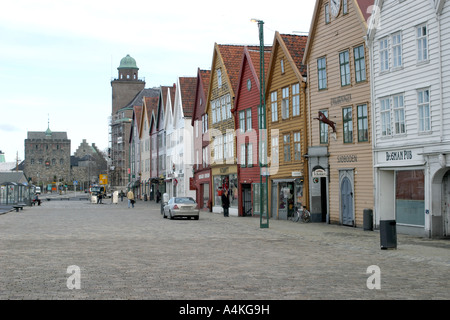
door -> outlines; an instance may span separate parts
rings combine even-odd
[[[349,178],[348,177],[344,177],[341,182],[341,208],[342,220],[342,224],[347,225],[353,226],[354,224],[353,213],[353,195],[351,183]]]
[[[251,190],[251,185],[247,184],[243,184],[242,187],[242,196],[243,194],[242,204],[243,208],[242,209],[242,215],[245,216],[251,216],[252,214],[252,209]]]

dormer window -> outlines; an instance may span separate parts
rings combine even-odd
[[[222,76],[221,69],[217,69],[217,74],[218,88],[221,88],[222,86]]]

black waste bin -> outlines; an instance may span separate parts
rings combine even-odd
[[[396,221],[394,220],[381,220],[380,223],[380,239],[381,249],[396,248],[397,248],[397,240],[396,225]]]
[[[363,227],[365,231],[373,231],[373,210],[371,209],[364,209],[363,214]]]

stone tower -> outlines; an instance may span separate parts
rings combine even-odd
[[[112,91],[112,109],[110,125],[110,144],[109,148],[110,166],[110,178],[112,186],[124,186],[128,183],[129,153],[129,133],[131,125],[131,119],[133,111],[129,106],[145,88],[145,81],[138,77],[138,69],[135,59],[127,54],[120,62],[118,69],[118,78],[111,81]]]
[[[27,177],[32,179],[32,182],[37,185],[56,185],[70,182],[71,175],[70,172],[70,162],[71,142],[68,138],[66,132],[52,132],[48,126],[46,132],[28,132],[25,141],[25,153],[24,172]]]

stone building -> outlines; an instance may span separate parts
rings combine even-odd
[[[49,127],[45,132],[28,131],[25,141],[25,148],[24,173],[35,185],[51,185],[55,192],[58,184],[63,183],[68,183],[71,177],[70,166],[71,141],[67,136],[67,132],[52,132]]]
[[[104,154],[99,150],[95,144],[89,145],[85,139],[83,139],[82,143],[79,145],[71,159],[71,181],[78,181],[78,187],[83,189],[88,188],[89,184],[99,183],[99,174],[107,174],[107,163]]]

